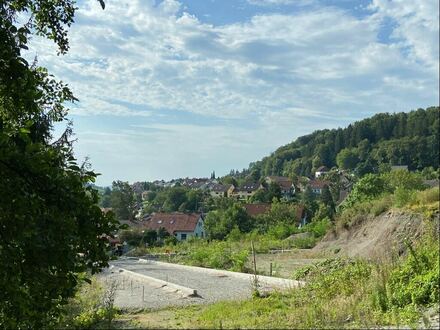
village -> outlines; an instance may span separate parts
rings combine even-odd
[[[308,190],[312,192],[314,198],[319,199],[325,189],[337,187],[338,197],[334,203],[335,208],[341,204],[350,192],[353,184],[353,175],[345,171],[335,169],[331,170],[324,166],[320,166],[315,172],[313,178],[303,177],[298,178],[295,182],[290,178],[283,176],[268,176],[258,182],[248,182],[238,185],[223,183],[220,179],[210,178],[186,178],[167,181],[157,180],[151,183],[159,189],[164,189],[176,187],[185,187],[192,190],[200,190],[206,198],[217,199],[227,199],[239,203],[245,210],[249,217],[254,218],[269,211],[271,207],[271,202],[261,202],[253,198],[258,194],[266,193],[271,185],[279,192],[279,199],[282,203],[296,205],[295,226],[300,227],[305,225],[311,220],[301,202],[301,196]],[[207,213],[204,209],[203,204],[199,206],[197,212],[154,212],[146,215],[142,206],[148,202],[148,196],[152,194],[152,190],[143,190],[141,183],[137,182],[132,185],[134,193],[141,196],[142,203],[138,203],[134,219],[130,220],[119,220],[131,230],[152,231],[166,231],[170,236],[175,237],[177,241],[183,241],[192,238],[208,238],[204,224]],[[116,237],[109,240],[114,248],[121,248],[127,244]],[[101,208],[106,212],[111,211],[113,208]],[[330,172],[333,182],[327,179]]]

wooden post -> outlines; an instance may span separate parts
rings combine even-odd
[[[142,302],[144,302],[144,285],[142,288]]]
[[[271,277],[272,275],[272,262],[270,262],[270,272],[269,273]]]
[[[254,273],[255,277],[257,274],[256,259],[254,245],[252,240],[251,242],[251,246],[253,258]]]

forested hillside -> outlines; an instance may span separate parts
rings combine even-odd
[[[439,168],[439,107],[431,107],[426,109],[420,109],[406,113],[402,112],[393,114],[386,113],[378,114],[370,118],[351,124],[347,127],[329,130],[320,130],[308,135],[300,137],[295,141],[278,149],[269,156],[249,165],[249,170],[243,171],[255,180],[267,175],[310,176],[321,164],[330,167],[337,166],[341,168],[353,170],[359,175],[371,172],[377,172],[381,166],[394,165],[408,165],[410,170],[422,169],[429,166]]]

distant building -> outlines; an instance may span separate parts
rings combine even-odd
[[[230,197],[232,194],[235,187],[231,184],[221,185],[223,184],[212,184],[209,189],[210,191],[210,195],[213,197]]]
[[[245,204],[244,207],[245,208],[248,215],[252,217],[259,216],[257,215],[263,214],[269,211],[271,207],[271,205],[267,203],[257,203],[255,204]]]
[[[204,228],[204,220],[202,214],[198,213],[187,214],[176,212],[174,213],[157,213],[152,215],[150,219],[144,222],[144,228],[146,229],[158,231],[160,228],[164,228],[169,234],[177,238],[177,240],[182,241],[192,237],[197,237],[204,238],[206,235]]]
[[[329,172],[329,169],[325,166],[320,166],[315,172],[315,178],[318,178],[323,175]]]
[[[193,189],[202,189],[206,187],[210,182],[210,179],[206,178],[187,178],[183,180],[182,185],[183,186]]]
[[[323,191],[324,187],[329,185],[329,184],[327,181],[319,180],[314,179],[316,180],[311,180],[308,184],[313,192],[314,193],[318,195],[322,194],[322,189]]]
[[[245,200],[249,198],[255,194],[259,189],[264,189],[263,186],[259,183],[246,183],[234,189],[232,193],[232,197],[242,200]]]
[[[281,190],[281,194],[283,198],[288,199],[292,198],[292,197],[295,193],[295,187],[292,181],[288,177],[278,176],[269,176],[265,178],[265,182],[268,184],[274,183],[278,184]]]
[[[427,188],[430,188],[439,187],[439,181],[438,179],[435,179],[431,180],[424,180],[423,183]]]
[[[347,190],[343,190],[341,189],[339,193],[339,195],[338,199],[335,204],[337,206],[343,203],[346,198],[348,197],[349,193],[349,191]]]

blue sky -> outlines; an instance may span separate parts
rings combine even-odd
[[[47,67],[58,78],[69,84],[81,102],[72,107],[69,117],[73,122],[77,140],[75,150],[79,160],[89,157],[96,171],[102,173],[97,183],[105,186],[117,179],[133,181],[208,176],[214,169],[219,176],[228,173],[230,169],[241,169],[294,139],[317,129],[341,127],[379,112],[399,112],[438,104],[439,86],[438,1],[421,1],[273,0],[106,0],[106,10],[102,10],[96,0],[80,0],[75,23],[70,30],[71,49],[66,56],[57,56],[55,47],[45,40],[34,37],[28,57],[37,56],[40,64]]]

